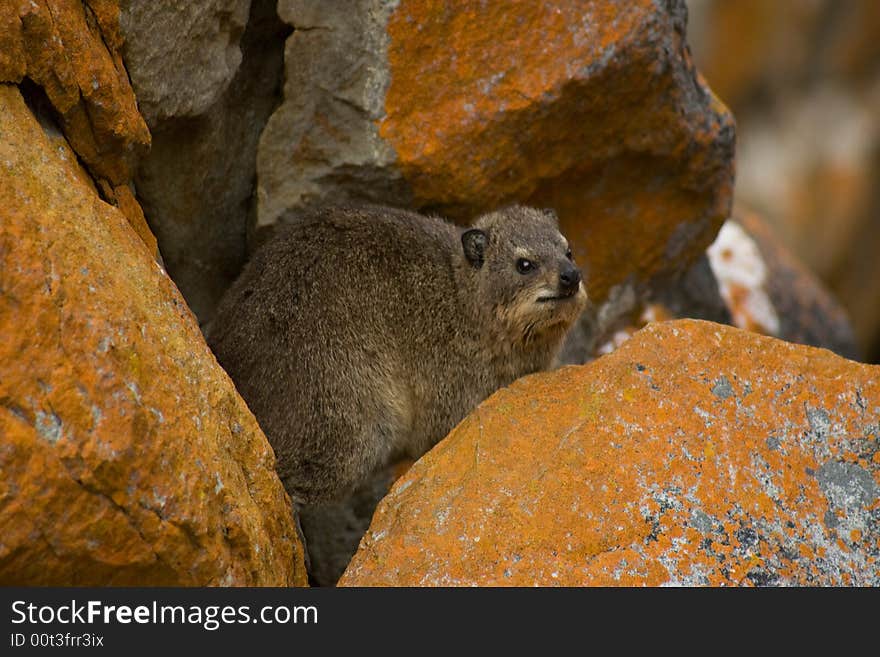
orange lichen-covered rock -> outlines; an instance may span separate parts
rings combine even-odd
[[[581,262],[590,266],[590,296],[601,303],[612,286],[681,270],[708,246],[728,212],[732,193],[734,124],[732,117],[702,82],[691,63],[685,43],[685,2],[591,1],[453,3],[406,0],[393,4],[361,0],[343,5],[305,0],[280,0],[279,15],[296,28],[287,43],[285,101],[270,120],[262,136],[258,160],[258,223],[269,226],[287,211],[326,201],[365,200],[433,209],[460,220],[505,203],[521,201],[555,208]]]
[[[132,196],[117,188],[130,183],[137,158],[150,146],[150,134],[138,108],[120,53],[122,39],[119,33],[119,10],[117,0],[5,0],[0,6],[0,82],[20,83],[26,78],[42,88],[58,117],[67,140],[97,182],[116,190],[104,199],[115,204],[118,195],[124,197],[119,207],[139,232],[143,233],[143,215]],[[155,241],[150,234],[145,240],[155,254]]]
[[[65,140],[40,126],[15,86],[0,85],[0,350],[0,584],[9,585],[285,585],[306,583],[302,552],[288,499],[274,471],[274,455],[257,423],[209,351],[189,310],[172,282],[145,250],[119,210],[102,201]]]
[[[649,325],[613,353],[586,365],[525,378],[494,394],[400,479],[378,508],[370,528],[340,583],[347,585],[770,585],[880,585],[880,367],[858,364],[827,352],[708,322],[683,320]]]

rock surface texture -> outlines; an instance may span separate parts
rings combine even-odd
[[[126,65],[137,93],[140,110],[150,123],[167,116],[199,116],[213,105],[230,84],[243,58],[239,44],[248,16],[251,0],[202,0],[198,2],[179,2],[172,0],[120,0],[120,31],[123,36]]]
[[[0,7],[0,83],[25,83],[47,99],[69,143],[95,180],[103,198],[120,209],[152,253],[156,254],[156,243],[130,185],[137,159],[150,145],[150,133],[140,113],[122,59],[118,4],[112,0],[5,0]]]
[[[149,255],[119,210],[102,201],[76,156],[46,116],[39,123],[15,86],[0,84],[0,260],[0,507],[0,583],[7,585],[283,585],[306,583],[303,557],[287,497],[274,471],[274,456],[261,430],[202,339],[196,322],[172,282]]]
[[[654,276],[682,270],[708,246],[729,211],[732,189],[733,119],[697,76],[685,46],[686,13],[683,2],[560,1],[511,5],[498,1],[453,5],[435,2],[361,0],[343,5],[312,0],[280,0],[279,16],[295,28],[286,45],[284,100],[263,131],[258,154],[258,227],[269,227],[289,211],[329,201],[364,200],[435,210],[464,222],[481,211],[517,200],[555,208],[580,260],[591,268],[590,293],[600,303],[616,284],[645,282]]]
[[[788,343],[713,323],[686,320],[650,325],[614,353],[585,366],[524,378],[490,398],[400,479],[380,505],[359,550],[342,579],[343,585],[879,585],[880,573],[880,368],[847,361],[827,351]]]

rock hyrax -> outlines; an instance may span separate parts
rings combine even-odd
[[[441,439],[487,396],[521,376],[551,367],[567,331],[587,304],[581,274],[552,212],[516,206],[480,216],[469,230],[437,218],[385,207],[341,207],[319,209],[281,228],[255,255],[222,300],[208,333],[209,344],[255,415],[276,452],[279,476],[295,504],[308,505],[340,499],[391,458],[406,454],[416,459]]]

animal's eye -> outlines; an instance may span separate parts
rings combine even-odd
[[[523,258],[517,259],[516,265],[517,271],[521,274],[526,274],[533,271],[537,268],[537,264],[530,260]]]
[[[565,256],[567,259],[571,261],[573,259],[572,252],[570,248],[569,247],[566,251]]]

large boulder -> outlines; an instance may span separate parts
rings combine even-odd
[[[351,586],[388,585],[880,585],[880,367],[853,363],[824,350],[794,344],[709,322],[684,320],[651,324],[614,352],[587,365],[524,378],[493,395],[402,477],[378,507],[371,526],[340,583]]]
[[[600,303],[615,285],[643,283],[653,277],[683,270],[706,249],[729,211],[732,190],[734,129],[733,118],[702,82],[691,63],[685,42],[686,10],[683,2],[615,2],[603,0],[516,4],[498,1],[454,5],[413,1],[365,0],[341,4],[304,0],[280,0],[279,16],[295,28],[286,45],[284,101],[267,123],[258,150],[258,228],[265,228],[305,207],[330,201],[372,201],[434,210],[463,221],[481,211],[516,200],[555,208],[581,262],[590,266],[590,295]]]
[[[0,583],[7,585],[283,585],[306,583],[303,555],[289,501],[275,473],[273,452],[253,417],[210,352],[180,294],[117,209],[99,199],[94,184],[48,116],[35,117],[14,85],[0,85],[0,250],[3,266],[0,270],[0,538]]]

